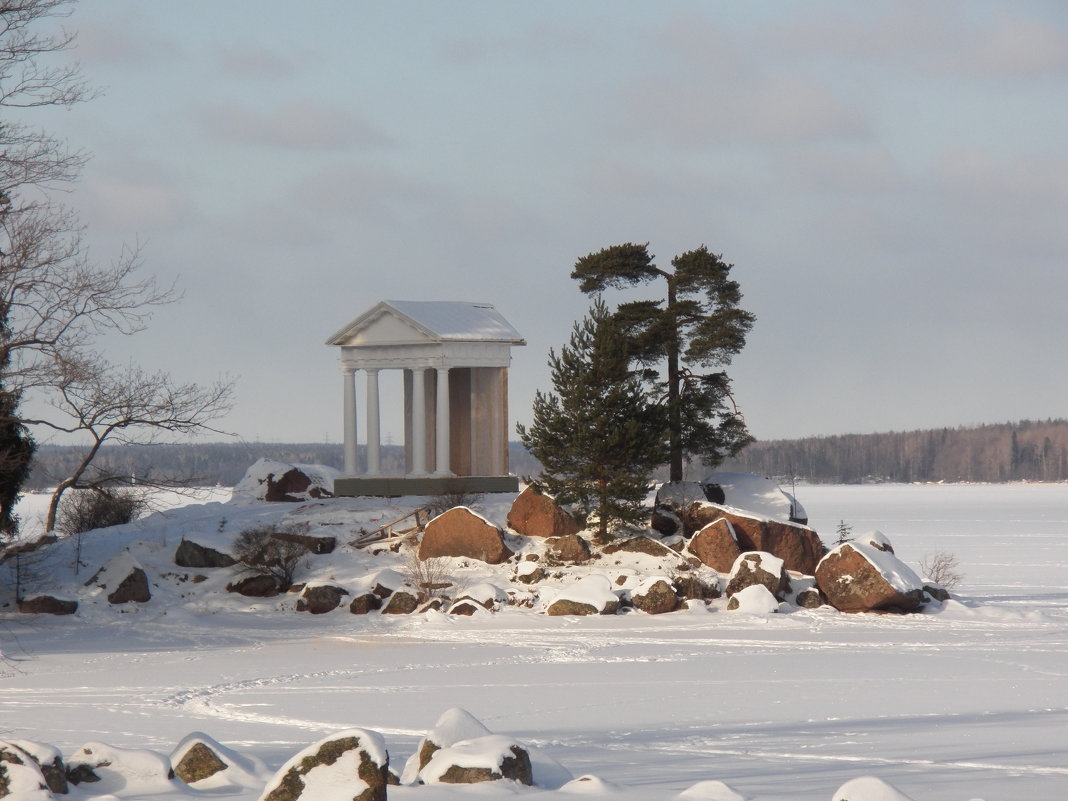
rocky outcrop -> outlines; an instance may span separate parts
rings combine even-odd
[[[37,614],[64,615],[74,614],[78,608],[78,602],[58,599],[49,595],[40,595],[18,601],[18,609],[20,613]]]
[[[533,537],[557,537],[575,534],[581,530],[581,525],[569,514],[556,504],[553,498],[548,495],[538,492],[529,485],[516,498],[511,507],[506,520],[508,527],[520,534]]]
[[[236,579],[226,585],[226,591],[239,594],[248,597],[257,597],[261,598],[276,596],[282,592],[282,588],[279,582],[275,577],[264,574],[250,574]]]
[[[191,540],[183,539],[176,550],[174,558],[175,564],[182,567],[195,568],[212,568],[229,567],[235,565],[238,561],[231,556],[204,545],[199,544]]]
[[[815,571],[817,585],[829,604],[843,612],[894,612],[903,613],[917,611],[924,602],[923,582],[913,571],[893,554],[867,543],[847,542],[838,546],[822,559]]]
[[[512,557],[513,552],[506,546],[502,530],[466,507],[455,507],[436,517],[427,524],[420,545],[418,556],[422,560],[438,557],[461,557],[479,560],[491,564],[499,564]]]
[[[789,588],[789,579],[782,560],[766,552],[748,552],[740,555],[732,568],[726,591],[728,598],[746,588],[755,585],[762,585],[779,601],[783,600]]]
[[[688,519],[699,529],[722,518],[730,523],[741,551],[762,551],[773,554],[784,561],[786,568],[810,576],[827,550],[814,530],[799,524],[750,516],[708,502],[696,504],[690,509]]]
[[[678,599],[675,588],[668,579],[660,577],[653,577],[646,580],[636,589],[631,594],[631,602],[634,607],[649,614],[660,614],[674,611],[678,606]]]
[[[559,562],[581,563],[588,561],[593,557],[588,541],[576,534],[569,534],[550,538],[546,540],[546,556],[552,560]]]
[[[266,785],[260,801],[318,801],[325,797],[351,799],[355,801],[385,801],[389,779],[388,755],[381,738],[376,732],[358,729],[353,729],[329,737],[297,754],[284,765]]]
[[[346,589],[336,584],[309,584],[304,587],[299,596],[295,607],[297,612],[308,612],[312,614],[324,614],[339,607],[344,597],[350,595]]]
[[[721,573],[729,573],[743,550],[739,545],[731,523],[723,518],[719,518],[698,530],[687,544],[685,552],[694,556],[707,566]]]

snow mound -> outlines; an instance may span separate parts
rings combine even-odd
[[[584,577],[572,585],[561,589],[551,601],[554,602],[564,600],[590,605],[599,610],[618,603],[619,598],[613,590],[610,580],[605,575],[595,574]]]
[[[586,774],[565,784],[559,788],[559,792],[564,793],[590,795],[615,795],[623,789],[618,785],[591,774]]]
[[[283,483],[288,474],[297,473],[307,477],[310,483],[303,487],[282,487],[281,491],[292,498],[307,499],[321,497],[325,493],[329,498],[333,493],[334,480],[341,475],[336,469],[321,465],[289,463],[282,462],[265,457],[258,460],[250,466],[243,477],[233,489],[232,502],[244,502],[270,500],[267,493],[275,486]]]
[[[912,801],[912,799],[877,777],[863,776],[849,781],[842,785],[833,795],[832,801],[857,801],[861,799],[865,801]]]
[[[767,587],[762,584],[754,584],[740,590],[732,596],[728,608],[734,611],[757,615],[766,615],[777,613],[779,608],[779,602]]]
[[[772,479],[754,474],[725,472],[714,472],[705,477],[704,485],[717,485],[722,489],[725,499],[723,504],[738,509],[744,510],[758,516],[789,522],[793,520],[807,520],[808,514],[794,496],[784,490]]]
[[[68,772],[76,771],[80,768],[91,772],[100,779],[91,783],[93,794],[120,793],[125,796],[177,793],[188,788],[183,782],[172,777],[172,767],[168,757],[153,751],[141,749],[124,749],[97,742],[84,744],[67,762]]]
[[[709,780],[696,783],[674,797],[674,801],[747,801],[746,797],[740,794],[728,785],[718,780]]]

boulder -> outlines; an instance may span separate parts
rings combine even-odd
[[[692,506],[688,517],[697,527],[695,531],[721,518],[730,523],[737,542],[742,551],[762,551],[773,554],[784,561],[786,568],[806,575],[812,575],[826,549],[814,530],[800,524],[753,516],[706,502]]]
[[[529,753],[523,746],[511,738],[500,735],[487,735],[466,740],[435,751],[426,767],[420,773],[420,778],[426,783],[468,784],[508,779],[523,785],[533,786],[533,773]]]
[[[402,784],[412,784],[417,780],[418,774],[429,762],[434,753],[443,748],[450,747],[459,742],[485,736],[491,734],[490,730],[466,710],[457,707],[447,710],[441,715],[434,726],[420,742],[415,752],[406,763],[401,778]]]
[[[50,792],[58,794],[67,794],[69,790],[66,774],[66,767],[59,749],[47,744],[24,740],[8,740],[7,744],[15,747],[30,757],[36,764],[40,770]],[[0,754],[0,762],[4,761],[4,757]]]
[[[279,582],[275,577],[264,574],[250,574],[236,579],[226,585],[226,591],[236,593],[248,597],[272,597],[282,593],[282,588]]]
[[[650,527],[663,537],[668,537],[683,534],[683,524],[679,515],[674,511],[664,508],[654,508],[650,518]]]
[[[373,593],[361,593],[353,598],[349,606],[349,611],[353,614],[367,614],[372,611],[380,609],[382,605],[382,601],[378,596]]]
[[[507,595],[502,589],[488,582],[480,582],[464,588],[456,597],[456,601],[470,601],[479,605],[483,608],[491,611],[501,604],[507,601]]]
[[[867,543],[847,542],[838,546],[821,560],[815,572],[817,585],[829,604],[844,612],[913,612],[920,608],[924,600],[923,582],[913,571],[893,554]]]
[[[355,801],[386,801],[389,778],[388,755],[381,737],[377,732],[353,728],[331,736],[303,750],[283,765],[268,783],[260,797],[261,801],[320,801],[324,798],[343,798]]]
[[[230,567],[238,562],[230,555],[186,539],[182,539],[175,553],[174,560],[177,566],[192,568],[211,568]]]
[[[732,595],[726,606],[729,611],[740,611],[752,614],[766,615],[778,612],[779,601],[764,584],[754,584],[743,588]]]
[[[671,558],[674,562],[678,556],[676,552],[659,542],[651,538],[643,536],[639,536],[618,540],[602,548],[602,552],[607,555],[621,553],[643,554],[659,558]]]
[[[789,579],[782,560],[767,552],[746,552],[739,556],[732,568],[726,589],[726,593],[729,597],[748,587],[759,584],[764,586],[777,600],[782,600],[789,589]]]
[[[179,759],[173,761],[173,768],[176,776],[187,784],[193,784],[208,778],[226,769],[227,765],[212,748],[203,742],[196,742],[188,747]]]
[[[584,578],[561,591],[545,612],[551,616],[607,614],[615,614],[619,607],[619,597],[613,592],[611,582],[602,575],[595,574]]]
[[[503,532],[497,526],[463,506],[451,509],[436,517],[427,524],[421,541],[418,556],[422,560],[438,557],[461,557],[479,560],[491,564],[500,564],[512,557],[513,553],[505,544]]]
[[[158,795],[181,796],[185,786],[175,779],[169,757],[150,750],[121,748],[91,741],[73,754],[67,761],[67,778],[71,784],[91,784],[90,795],[94,797],[107,797],[119,793],[125,796],[141,797]]]
[[[114,557],[102,567],[86,582],[85,586],[96,586],[106,591],[108,603],[119,604],[134,602],[144,603],[151,599],[147,574],[137,561],[126,551]]]
[[[147,575],[141,567],[136,567],[119,582],[117,587],[107,595],[108,602],[112,604],[121,604],[133,602],[142,603],[148,602],[151,598]]]
[[[234,489],[234,496],[272,502],[298,502],[314,499],[333,497],[332,488],[337,471],[318,465],[290,464],[262,457],[250,467]]]
[[[545,569],[535,562],[525,561],[519,564],[516,569],[515,580],[525,584],[533,584],[544,580],[548,575]]]
[[[335,584],[307,584],[302,590],[296,604],[296,612],[308,612],[312,614],[321,614],[329,612],[337,608],[341,603],[343,597],[350,594],[346,589]]]
[[[414,592],[406,590],[396,590],[389,596],[389,600],[381,611],[382,614],[410,614],[416,612],[420,603],[420,598]]]
[[[729,573],[743,550],[739,545],[731,523],[724,518],[719,518],[698,530],[688,543],[685,552],[694,556],[707,566],[721,573]]]
[[[52,793],[37,761],[28,753],[11,742],[0,741],[0,798],[8,798],[14,801],[52,801]]]
[[[660,614],[674,611],[678,605],[678,599],[675,588],[668,579],[660,577],[652,577],[643,581],[641,585],[631,593],[631,601],[634,607],[649,614]]]
[[[18,609],[19,613],[62,615],[74,614],[78,607],[78,602],[58,599],[48,595],[40,595],[18,601]]]
[[[536,537],[558,537],[577,533],[582,527],[573,517],[556,504],[551,496],[539,492],[529,485],[514,500],[506,519],[508,527],[522,535]]]
[[[451,615],[468,616],[472,616],[482,609],[480,605],[469,599],[465,599],[455,602],[449,609],[447,613]]]
[[[589,561],[592,557],[590,546],[586,540],[577,534],[570,534],[546,539],[546,555],[559,562],[579,563]]]

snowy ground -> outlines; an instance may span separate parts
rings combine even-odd
[[[302,748],[337,730],[359,727],[381,732],[397,769],[443,711],[462,706],[491,729],[538,747],[577,776],[592,773],[614,786],[599,786],[604,798],[665,800],[703,780],[720,780],[753,801],[829,800],[840,785],[859,776],[876,775],[916,801],[1060,801],[1068,796],[1068,485],[884,486],[796,488],[815,528],[830,542],[841,519],[859,532],[877,528],[889,536],[901,558],[915,566],[926,553],[949,551],[958,556],[965,578],[956,601],[936,613],[907,616],[844,615],[827,609],[757,617],[725,610],[724,605],[663,615],[554,618],[517,608],[472,617],[352,615],[342,609],[319,617],[294,613],[291,598],[264,602],[193,595],[189,584],[162,587],[146,606],[117,609],[88,600],[74,618],[0,616],[0,646],[9,661],[0,682],[0,737],[52,743],[68,755],[89,741],[169,753],[185,735],[199,730],[275,769]],[[258,505],[206,503],[155,516],[120,535],[98,535],[87,547],[87,563],[126,543],[141,541],[140,560],[172,554],[181,536],[229,530],[281,512]],[[390,798],[429,801],[445,799],[567,798],[575,791],[527,788],[500,781],[489,787],[390,787]],[[146,797],[116,791],[102,796],[84,784],[68,798]],[[223,797],[254,801],[260,790],[252,787]],[[369,523],[396,509],[359,509]],[[221,797],[189,790],[170,798]],[[67,577],[68,565],[55,564],[56,576]],[[687,797],[720,798],[712,791]],[[325,506],[303,512],[326,515]]]

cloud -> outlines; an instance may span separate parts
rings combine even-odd
[[[974,62],[986,72],[1013,77],[1031,77],[1068,72],[1068,35],[1064,30],[1055,28],[1051,24],[1028,19],[1012,18],[1003,18],[992,30],[988,31],[981,41],[975,44]]]
[[[122,25],[104,24],[79,19],[77,26],[76,53],[80,61],[90,64],[120,66],[150,63],[162,57],[168,57],[180,54],[181,48],[176,40],[154,34],[140,26],[129,21]]]
[[[456,66],[467,67],[498,59],[519,56],[526,59],[560,58],[564,53],[585,51],[590,45],[591,37],[584,32],[573,28],[549,23],[538,23],[506,35],[492,36],[455,36],[442,42],[439,49],[439,56],[443,62]]]
[[[216,58],[220,71],[223,75],[237,78],[270,81],[290,77],[295,74],[295,67],[290,60],[278,52],[256,44],[246,43],[233,45],[217,51]]]
[[[199,108],[197,114],[202,124],[211,135],[240,144],[304,150],[337,149],[353,146],[369,148],[385,148],[394,145],[394,140],[368,122],[336,106],[314,101],[283,103],[270,111],[255,110],[236,102],[204,103]]]

